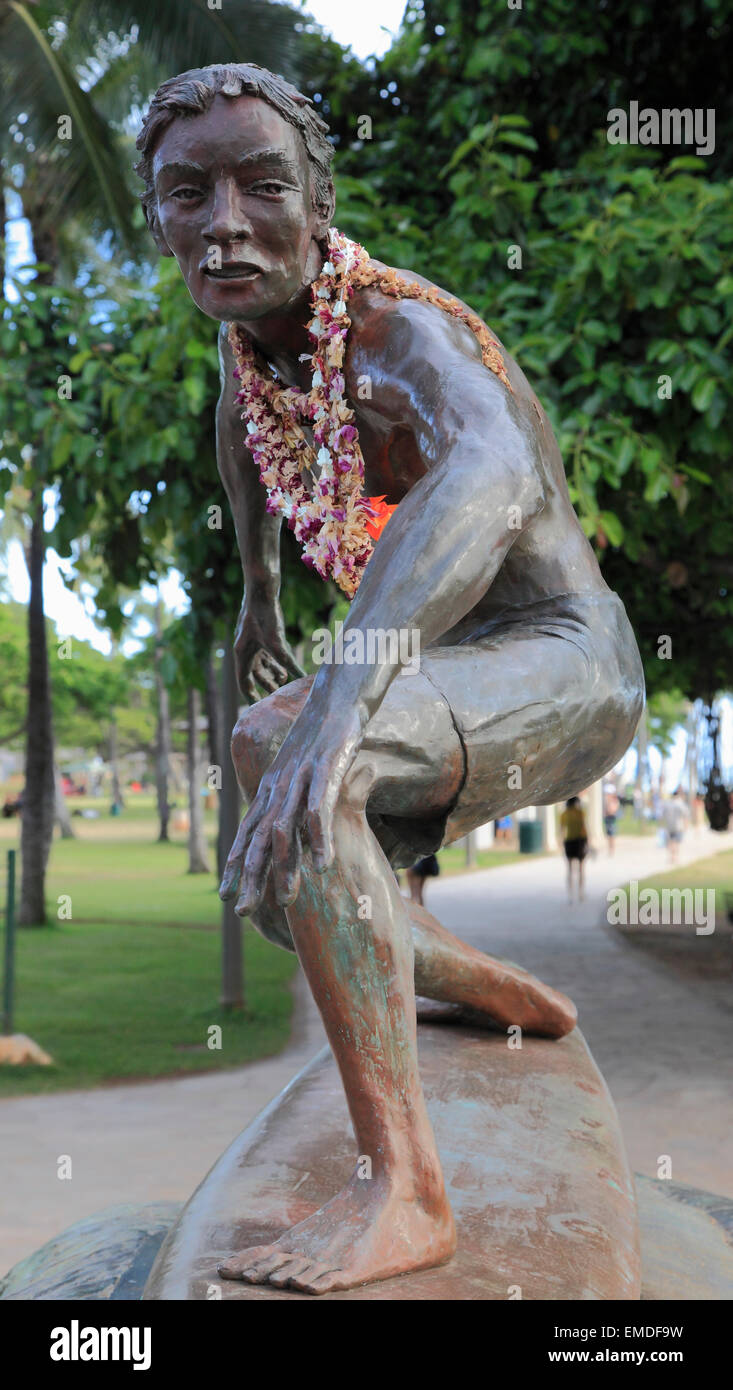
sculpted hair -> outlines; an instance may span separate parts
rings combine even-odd
[[[153,176],[153,154],[158,141],[170,124],[179,117],[192,117],[207,112],[217,94],[232,97],[250,95],[258,97],[269,104],[286,120],[298,130],[304,142],[311,171],[313,205],[317,207],[327,204],[332,191],[332,171],[333,147],[327,137],[328,125],[316,112],[311,101],[283,78],[256,64],[218,64],[188,71],[163,82],[153,97],[136,142],[141,158],[134,168],[146,184],[141,199],[149,227],[156,216]]]

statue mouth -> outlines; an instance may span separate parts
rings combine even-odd
[[[205,262],[200,268],[203,273],[211,278],[221,280],[234,280],[238,281],[249,280],[262,273],[260,268],[250,263],[240,262],[225,264],[218,268],[211,267]]]

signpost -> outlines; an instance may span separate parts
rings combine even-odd
[[[13,1033],[14,952],[15,942],[15,871],[16,849],[10,849],[7,853],[7,877],[6,900],[4,966],[3,1001],[3,1033],[8,1035]]]

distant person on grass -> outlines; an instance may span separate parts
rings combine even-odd
[[[585,895],[584,863],[588,848],[588,834],[584,810],[578,796],[573,796],[566,803],[566,807],[559,818],[563,836],[564,850],[567,862],[567,884],[569,901],[573,901],[573,865],[577,864],[578,900],[582,901]]]

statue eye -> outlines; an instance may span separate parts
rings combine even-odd
[[[192,187],[182,187],[173,191],[170,196],[181,201],[191,201],[199,198],[203,195],[200,190]]]
[[[277,181],[270,180],[268,181],[260,181],[255,186],[256,190],[271,194],[278,194],[286,190],[286,185]]]

